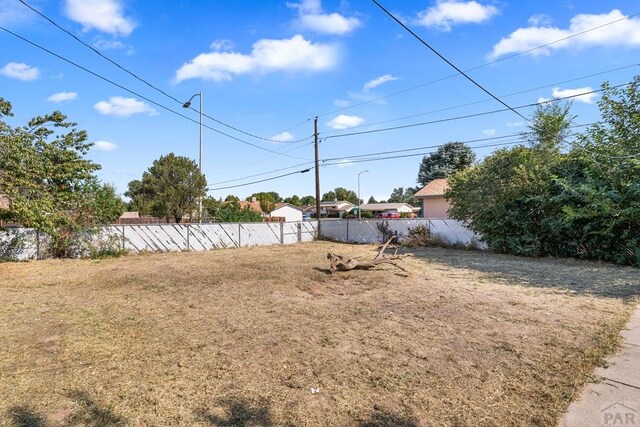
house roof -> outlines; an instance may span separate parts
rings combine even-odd
[[[278,203],[275,205],[276,207],[274,210],[280,209],[287,206],[298,210],[303,211],[303,209],[299,207],[289,203]]]
[[[321,203],[321,207],[338,209],[339,210],[348,209],[346,210],[350,209],[355,205],[347,201],[324,201],[322,202]]]
[[[248,208],[258,213],[262,214],[263,212],[260,205],[260,202],[256,201],[255,202],[249,201],[239,201],[239,204],[241,208]]]
[[[444,179],[437,179],[433,180],[415,194],[414,197],[421,197],[442,196],[446,191],[449,187],[448,184],[447,179],[443,178]]]
[[[123,212],[121,216],[120,215],[120,219],[138,219],[139,217],[139,212],[137,211],[129,211],[127,212]]]
[[[409,207],[410,209],[414,209],[413,206],[406,203],[370,203],[372,204],[366,203],[368,204],[362,204],[361,207],[362,210],[377,211],[381,211],[393,209],[397,209],[403,207]]]

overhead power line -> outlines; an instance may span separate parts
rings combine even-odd
[[[372,0],[378,7],[397,23],[441,59],[472,83],[494,99],[507,108],[512,111],[523,119],[527,121],[529,120],[520,113],[500,99],[476,81],[441,54],[439,51],[434,48],[402,22],[390,12],[376,0]]]
[[[36,9],[24,0],[17,0],[21,3],[35,13],[78,42],[118,68],[149,87],[181,105],[185,102],[178,99],[121,65],[119,63],[105,55],[63,27],[40,11]],[[283,143],[295,143],[310,139],[308,137],[294,141],[284,141],[267,138],[257,135],[251,133],[238,128],[213,117],[203,112],[202,115],[219,124],[233,130],[248,136],[265,141]],[[188,108],[194,111],[199,111],[192,107]]]
[[[439,109],[386,120],[374,122],[352,127],[350,129],[354,129],[365,128],[374,126],[408,119],[428,115],[452,110],[479,104],[486,103],[492,99],[485,99]],[[587,75],[548,84],[499,96],[504,98],[531,92],[537,90],[564,84],[581,80],[592,77],[626,69],[640,66],[640,62]],[[324,135],[340,132],[340,130],[330,130],[322,133]]]
[[[385,128],[365,131],[347,133],[336,135],[330,135],[324,138],[327,139],[337,138],[351,136],[389,131],[409,128],[458,120],[482,116],[508,111],[512,109],[519,109],[528,108],[549,103],[556,102],[562,100],[571,99],[594,93],[602,92],[605,89],[597,89],[568,96],[555,98],[553,99],[541,102],[527,104],[515,107],[481,112],[429,121]],[[627,86],[631,83],[626,83],[613,86],[610,88],[618,88]]]
[[[306,173],[315,168],[313,167],[293,172],[259,180],[247,183],[229,186],[213,188],[209,189],[210,191],[221,190],[225,189],[236,188],[250,185],[269,181],[296,174]]]
[[[638,12],[613,21],[608,22],[556,40],[519,52],[463,70],[469,72],[484,68],[500,62],[514,58],[561,42],[572,38],[577,37],[595,30],[627,20],[640,15],[640,12]],[[459,76],[460,74],[456,73],[414,86],[361,102],[341,108],[318,114],[318,117],[322,117],[373,103],[378,102],[391,97],[405,93],[446,80]],[[288,130],[305,123],[303,122],[289,128]]]
[[[194,123],[200,124],[198,121],[153,100],[128,88],[81,65],[50,50],[9,30],[1,25],[0,29],[13,36],[35,47],[48,53],[53,56],[70,64],[102,80],[107,82],[152,104]],[[203,127],[234,140],[261,150],[283,156],[300,160],[307,160],[301,158],[284,154],[241,139],[204,124],[202,124]]]

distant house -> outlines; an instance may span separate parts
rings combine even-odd
[[[349,212],[355,205],[347,201],[325,201],[320,204],[321,213],[321,217],[343,218],[347,212]]]
[[[445,199],[444,194],[448,188],[448,184],[446,179],[435,179],[430,182],[413,196],[422,201],[422,212],[424,218],[440,219],[444,219],[448,218],[449,202]]]
[[[415,212],[419,211],[419,208],[415,208],[407,203],[369,203],[361,205],[361,211],[369,211],[374,214],[384,214],[388,213],[390,214],[395,213],[402,214],[406,214],[410,217],[415,216]]]
[[[260,205],[260,202],[255,200],[253,197],[251,201],[239,201],[239,204],[240,208],[245,209],[243,208],[248,208],[262,215],[263,211]]]
[[[303,209],[294,205],[287,203],[277,203],[275,208],[269,215],[273,218],[275,217],[284,218],[286,222],[302,221],[303,217]]]

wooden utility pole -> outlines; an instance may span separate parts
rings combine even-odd
[[[321,201],[320,194],[320,188],[319,165],[319,160],[318,137],[318,118],[316,115],[314,122],[314,134],[315,156],[315,175],[316,197],[316,203],[317,225],[317,236],[320,237],[321,235],[321,212],[320,205]]]

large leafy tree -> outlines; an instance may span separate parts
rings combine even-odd
[[[475,159],[475,154],[468,146],[461,142],[449,142],[438,148],[436,152],[424,157],[420,165],[417,181],[421,186],[424,186],[434,179],[447,178],[454,173],[465,169],[472,165]]]
[[[60,249],[59,254],[65,255],[62,247],[76,229],[107,223],[118,218],[123,209],[113,187],[101,184],[94,173],[101,167],[84,157],[93,144],[87,141],[87,132],[76,128],[77,124],[67,121],[67,117],[58,111],[33,118],[25,126],[12,126],[5,120],[13,116],[11,104],[0,97],[0,191],[10,198],[10,207],[3,217],[16,221],[25,226],[45,232],[51,236],[54,252]]]
[[[300,205],[303,206],[309,206],[314,205],[316,204],[316,200],[314,196],[308,195],[307,196],[303,196],[300,200]]]
[[[278,193],[272,192],[261,192],[257,193],[253,193],[252,196],[248,197],[247,200],[254,198],[258,201],[263,212],[270,212],[274,210],[276,205],[281,199]]]
[[[150,188],[146,188],[141,180],[133,180],[128,183],[128,188],[124,195],[124,196],[129,198],[130,202],[126,205],[129,211],[137,211],[143,215],[151,215],[151,210],[152,194]]]
[[[398,187],[393,190],[388,200],[389,203],[406,203],[414,206],[418,203],[414,197],[414,194],[419,190],[412,187],[403,188],[405,187]]]
[[[333,200],[342,201],[347,201],[357,205],[358,201],[358,197],[356,193],[343,187],[338,187],[333,190],[326,193],[322,195],[322,201],[335,201]]]
[[[191,159],[171,153],[155,160],[150,168],[143,173],[141,185],[149,195],[149,207],[152,214],[161,217],[172,217],[179,223],[185,215],[196,215],[198,200],[206,195],[207,184],[204,175],[199,171],[196,163]]]
[[[544,256],[569,256],[600,259],[623,264],[640,265],[640,141],[640,77],[636,77],[631,84],[623,88],[613,88],[605,83],[599,104],[602,120],[567,144],[572,120],[568,106],[561,104],[539,107],[531,121],[530,130],[526,135],[529,145],[499,150],[475,167],[453,175],[450,179],[450,190],[447,195],[452,203],[451,213],[453,217],[465,221],[474,230],[480,233],[491,248],[497,251],[525,255]]]

